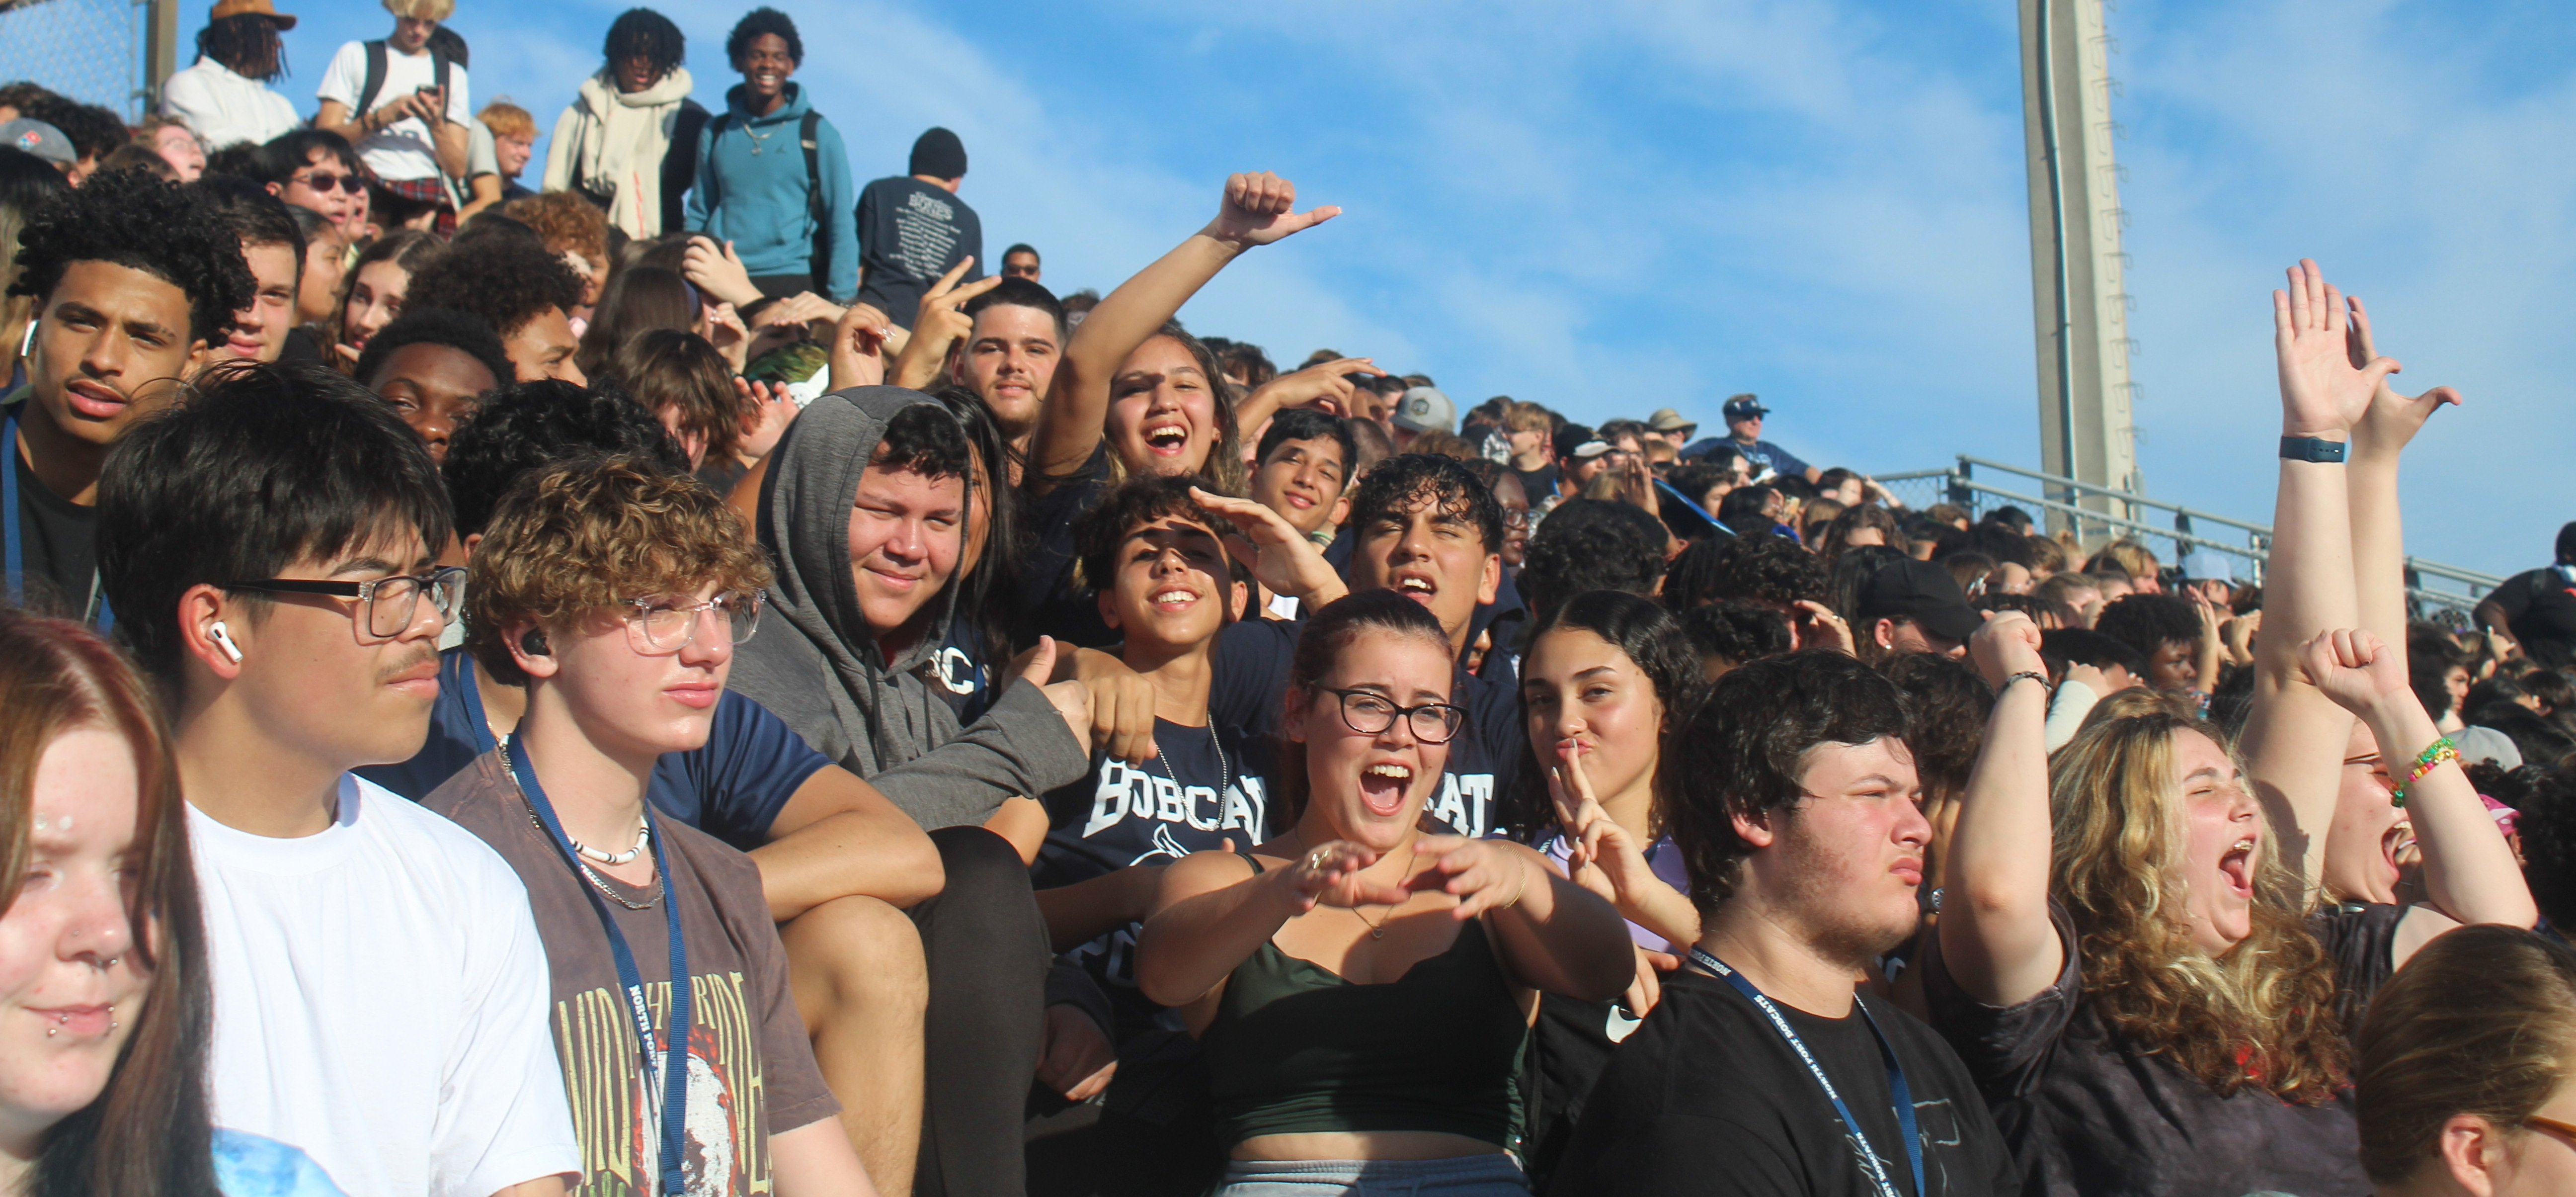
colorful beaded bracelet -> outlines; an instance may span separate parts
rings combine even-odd
[[[2404,781],[2393,788],[2390,796],[2394,807],[2404,808],[2407,790],[2446,761],[2457,763],[2460,759],[2453,742],[2448,736],[2440,736],[2417,757],[2413,767]]]

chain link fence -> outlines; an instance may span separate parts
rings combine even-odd
[[[146,8],[135,0],[0,0],[0,82],[32,81],[69,98],[110,108],[134,122],[143,115],[140,89]]]

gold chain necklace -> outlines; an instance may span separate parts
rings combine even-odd
[[[1372,940],[1382,940],[1388,923],[1391,922],[1394,911],[1411,899],[1409,894],[1405,900],[1389,905],[1386,919],[1372,924],[1366,917],[1363,906],[1350,907],[1351,912],[1370,929]],[[1406,877],[1410,877],[1413,865],[1418,858],[1418,847],[1409,850]]]

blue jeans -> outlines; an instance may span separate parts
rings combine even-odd
[[[1214,1197],[1527,1197],[1530,1189],[1518,1165],[1508,1154],[1493,1154],[1420,1161],[1328,1160],[1313,1161],[1230,1161]]]

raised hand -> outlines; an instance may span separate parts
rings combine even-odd
[[[741,455],[757,460],[768,456],[801,410],[784,384],[772,381],[753,381],[738,376],[733,380],[738,400],[742,405],[741,438],[737,449]]]
[[[1799,600],[1793,606],[1800,612],[1791,623],[1793,648],[1801,649],[1823,647],[1856,656],[1856,645],[1850,625],[1842,616],[1823,604],[1812,600]]]
[[[2460,405],[2463,398],[2453,386],[2437,386],[2412,397],[2400,393],[2391,386],[2383,375],[2372,396],[2367,410],[2354,427],[2355,452],[2396,452],[2409,443],[2434,411],[2445,404]],[[2348,296],[2347,358],[2359,370],[2376,360],[2371,320],[2360,296]]]
[[[2314,436],[2340,440],[2361,421],[2384,377],[2402,368],[2395,360],[2381,357],[2353,365],[2345,301],[2338,290],[2326,282],[2314,260],[2304,259],[2288,271],[2288,287],[2274,292],[2276,352],[2283,406],[2283,433],[2287,436]]]
[[[1985,622],[1970,636],[1969,651],[1971,662],[1990,686],[2001,686],[2005,679],[2022,672],[2036,672],[2046,677],[2046,666],[2040,654],[2041,632],[2026,614],[2010,611],[1989,612]]]
[[[1404,888],[1414,891],[1437,890],[1459,898],[1460,903],[1450,914],[1462,923],[1489,910],[1516,905],[1532,884],[1544,885],[1546,870],[1534,867],[1519,851],[1505,841],[1445,836],[1426,836],[1417,841],[1417,857],[1431,858],[1434,866],[1409,878]]]
[[[960,287],[957,282],[975,261],[970,255],[951,268],[923,294],[910,340],[900,352],[895,371],[895,385],[921,390],[935,383],[944,367],[951,347],[970,336],[973,321],[962,313],[962,305],[999,285],[1004,276],[994,275]]]
[[[723,302],[716,305],[706,316],[706,339],[718,349],[734,373],[739,374],[747,362],[751,335],[731,302]]]
[[[762,296],[751,282],[748,271],[729,240],[721,244],[704,235],[690,237],[684,253],[682,271],[685,279],[710,298],[746,307]]]
[[[1329,414],[1342,417],[1351,414],[1354,386],[1347,376],[1353,372],[1383,377],[1388,372],[1375,366],[1371,358],[1340,358],[1281,375],[1254,391],[1246,402],[1247,409],[1265,398],[1277,409],[1315,406]]]
[[[2321,632],[2300,651],[2300,666],[2303,677],[2343,709],[2360,716],[2386,698],[2408,690],[2409,678],[2403,654],[2391,651],[2369,630],[2337,629]]]
[[[1226,538],[1228,551],[1248,564],[1256,578],[1273,592],[1292,596],[1317,607],[1342,596],[1347,587],[1314,545],[1275,512],[1257,502],[1224,496],[1193,487],[1192,496],[1202,508],[1229,520],[1238,532]]]
[[[1368,881],[1359,874],[1379,859],[1377,852],[1347,841],[1331,841],[1308,852],[1297,864],[1278,873],[1296,913],[1303,914],[1320,904],[1350,908],[1371,905],[1397,906],[1408,899],[1411,892],[1405,887]]]
[[[833,392],[857,386],[882,384],[886,379],[889,358],[901,351],[894,327],[879,309],[860,302],[845,309],[836,322],[830,343],[827,385]]]
[[[1017,679],[1038,685],[1076,739],[1088,744],[1092,720],[1090,691],[1079,681],[1047,682],[1054,671],[1057,649],[1051,637],[1041,636],[1039,643]]]
[[[1568,876],[1589,890],[1623,908],[1632,905],[1645,884],[1661,884],[1633,836],[1605,813],[1587,776],[1576,741],[1564,739],[1555,746],[1555,762],[1548,771],[1548,789],[1563,833],[1569,842]]]
[[[1294,212],[1295,184],[1267,171],[1229,175],[1219,213],[1202,231],[1205,236],[1241,248],[1269,244],[1340,215],[1339,206],[1321,206],[1303,213]]]

